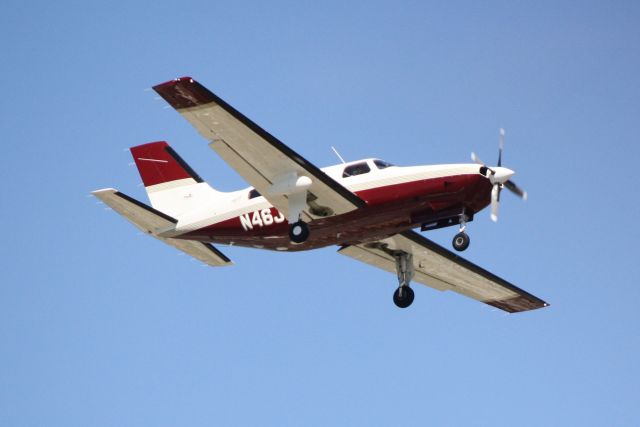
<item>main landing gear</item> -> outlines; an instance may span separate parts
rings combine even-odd
[[[465,233],[466,223],[468,219],[466,215],[464,209],[460,217],[460,227],[459,232],[454,237],[452,241],[453,248],[457,251],[463,251],[467,249],[470,243],[470,237]]]
[[[458,251],[463,251],[468,248],[468,247],[470,243],[470,237],[464,232],[460,232],[454,236],[452,243],[454,249]]]
[[[288,214],[289,230],[289,236],[291,243],[300,244],[304,242],[308,239],[310,232],[308,224],[301,219],[301,217],[303,210],[306,205],[307,195],[307,191],[299,191],[294,193],[288,194],[289,210]]]
[[[414,299],[414,292],[409,285],[414,275],[414,271],[413,258],[412,254],[404,252],[396,252],[394,256],[396,263],[396,268],[399,285],[393,295],[393,300],[396,306],[400,308],[406,308],[410,306]]]
[[[282,174],[275,178],[271,186],[267,188],[266,194],[276,196],[285,196],[287,199],[287,218],[289,225],[289,237],[291,242],[298,244],[305,242],[309,238],[310,231],[308,225],[300,219],[303,211],[307,205],[307,200],[311,194],[308,191],[312,184],[312,180],[308,176],[300,175],[295,171],[290,171]]]
[[[289,232],[289,236],[291,241],[295,243],[302,243],[308,239],[309,235],[309,229],[308,224],[301,220],[298,221],[290,225]]]

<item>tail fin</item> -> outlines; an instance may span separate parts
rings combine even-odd
[[[164,141],[158,141],[134,147],[130,149],[150,200],[152,206],[156,209],[173,217],[177,217],[187,212],[201,208],[212,203],[221,193],[215,190],[200,178],[194,170]]]

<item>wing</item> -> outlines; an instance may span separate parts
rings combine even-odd
[[[114,189],[95,190],[92,194],[98,198],[128,220],[145,233],[149,234],[165,243],[178,249],[210,266],[225,266],[233,264],[230,259],[223,254],[212,245],[196,241],[160,237],[158,234],[169,229],[174,228],[177,221],[173,218],[142,203]]]
[[[268,190],[273,184],[293,174],[310,177],[312,182],[307,199],[308,208],[305,212],[307,216],[318,217],[345,213],[365,205],[364,201],[338,183],[294,151],[197,82],[187,76],[155,86],[154,90],[161,96],[195,127],[207,140],[211,141],[210,146],[249,183],[264,196],[280,211],[288,216],[288,204],[286,196],[270,195]]]
[[[338,252],[342,254],[390,272],[395,272],[395,260],[393,256],[393,251],[402,251],[412,254],[415,271],[414,281],[442,291],[450,290],[498,308],[511,313],[531,310],[548,306],[546,302],[520,289],[512,284],[447,250],[419,234],[411,230],[374,243],[342,247]]]

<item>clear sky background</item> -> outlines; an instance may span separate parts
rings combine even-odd
[[[0,426],[420,425],[543,425],[640,426],[640,297],[638,257],[640,90],[640,4],[632,1],[268,2],[31,2],[4,0],[0,17],[2,243],[0,247]],[[336,248],[293,254],[220,247],[236,264],[231,268],[211,269],[144,235],[88,194],[96,188],[113,187],[147,202],[127,147],[165,138],[199,174],[222,191],[247,186],[182,118],[147,88],[184,74],[193,76],[319,167],[336,163],[331,144],[348,160],[376,156],[400,165],[467,162],[472,150],[490,164],[497,160],[498,128],[508,129],[504,164],[518,172],[514,180],[531,194],[526,203],[504,192],[498,225],[483,211],[469,227],[472,243],[464,256],[551,303],[549,308],[512,316],[464,297],[417,285],[414,306],[402,311],[391,303],[396,277],[334,253]],[[430,238],[448,248],[455,228],[429,233]]]

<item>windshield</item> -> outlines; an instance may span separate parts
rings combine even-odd
[[[376,158],[373,162],[378,168],[379,169],[384,169],[388,167],[394,166],[394,165],[385,161],[377,159]]]
[[[345,167],[343,174],[343,178],[359,175],[370,172],[370,168],[366,162],[362,162]]]

